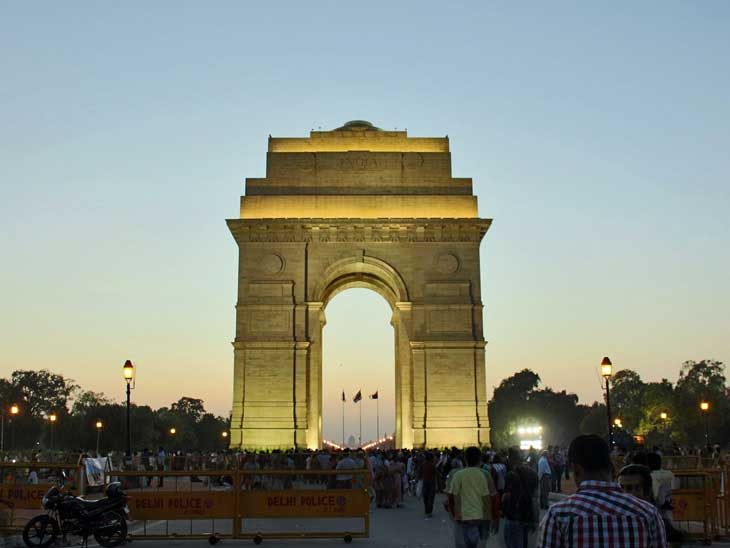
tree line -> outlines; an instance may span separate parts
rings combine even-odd
[[[124,451],[126,444],[126,403],[117,403],[101,393],[84,390],[72,380],[46,370],[16,370],[7,378],[0,378],[0,402],[5,419],[5,450],[47,450],[52,448],[61,450],[82,451],[95,450],[98,436],[101,452]],[[161,445],[169,450],[202,451],[220,450],[227,447],[229,420],[206,411],[203,400],[189,397],[183,397],[169,406],[155,409],[147,405],[132,404],[130,410],[133,447],[138,451],[146,448],[154,450]],[[11,405],[18,405],[18,414],[10,414]],[[53,423],[50,416],[55,416]]]
[[[635,442],[638,435],[647,446],[660,445],[705,446],[705,424],[710,432],[710,442],[726,447],[730,442],[730,396],[723,362],[707,359],[700,361],[685,361],[680,368],[678,380],[674,383],[664,379],[658,382],[645,382],[636,371],[626,369],[616,372],[611,379],[611,398],[612,416],[620,419],[622,426],[614,428],[615,438],[620,445],[628,446]],[[605,402],[581,404],[575,394],[540,387],[541,380],[538,374],[527,368],[500,382],[489,403],[489,414],[492,445],[502,447],[519,443],[519,427],[526,425],[542,425],[542,437],[547,443],[566,446],[576,435],[590,433],[607,436],[608,426]],[[706,413],[699,406],[703,400],[711,406]]]
[[[730,445],[730,422],[722,418],[730,416],[730,394],[723,362],[708,359],[682,363],[677,381],[645,382],[636,371],[626,369],[616,372],[611,380],[612,415],[621,419],[621,427],[614,428],[618,444],[630,445],[634,436],[641,436],[647,445],[668,445],[703,446],[707,424],[712,444]],[[112,401],[102,393],[83,390],[71,380],[46,370],[16,370],[7,378],[0,378],[0,401],[5,418],[5,449],[37,449],[94,450],[99,432],[95,424],[101,422],[100,446],[103,452],[125,450],[126,405]],[[525,369],[501,381],[488,405],[492,446],[505,447],[519,443],[519,427],[539,424],[543,428],[542,437],[547,443],[565,446],[576,436],[583,433],[607,434],[606,406],[602,401],[583,405],[575,394],[542,387],[539,375],[530,369]],[[133,446],[137,450],[161,446],[172,450],[201,451],[220,450],[227,447],[230,420],[205,411],[203,399],[183,397],[169,406],[154,409],[146,405],[131,405]],[[700,401],[707,401],[711,408],[704,415],[699,406]],[[11,416],[9,409],[12,404],[19,405],[19,413]],[[55,415],[57,420],[51,424],[50,415]]]

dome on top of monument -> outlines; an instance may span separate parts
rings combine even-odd
[[[363,120],[352,120],[347,122],[342,126],[333,131],[364,131],[368,130],[375,131],[380,131],[380,128],[374,126],[371,122]]]

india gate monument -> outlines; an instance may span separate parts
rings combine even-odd
[[[479,246],[492,220],[479,218],[471,178],[452,178],[449,137],[409,137],[405,131],[384,131],[365,121],[352,121],[332,131],[312,131],[308,137],[269,138],[265,178],[246,178],[239,218],[226,221],[239,247],[238,292],[235,339],[231,446],[255,449],[322,447],[322,334],[328,302],[339,292],[353,287],[368,288],[384,297],[392,309],[395,349],[396,447],[432,447],[488,443],[488,430]]]

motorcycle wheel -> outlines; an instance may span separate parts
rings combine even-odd
[[[22,537],[26,546],[31,547],[47,547],[52,545],[55,541],[59,532],[58,522],[52,517],[46,514],[33,517],[26,525],[23,530]]]
[[[93,533],[96,540],[99,545],[105,548],[111,548],[119,546],[127,541],[127,526],[125,518],[120,514],[113,511],[103,513]]]

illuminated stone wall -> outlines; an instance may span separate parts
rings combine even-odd
[[[365,122],[354,122],[329,132],[312,132],[309,138],[270,138],[266,178],[247,179],[239,219],[227,221],[240,251],[231,436],[231,446],[254,448],[320,447],[322,443],[322,334],[327,303],[338,292],[351,287],[367,287],[383,295],[392,307],[395,342],[396,445],[400,447],[488,444],[484,350],[479,269],[479,245],[491,222],[477,217],[477,199],[472,194],[470,179],[452,178],[448,138],[409,138],[405,132],[383,132]]]

